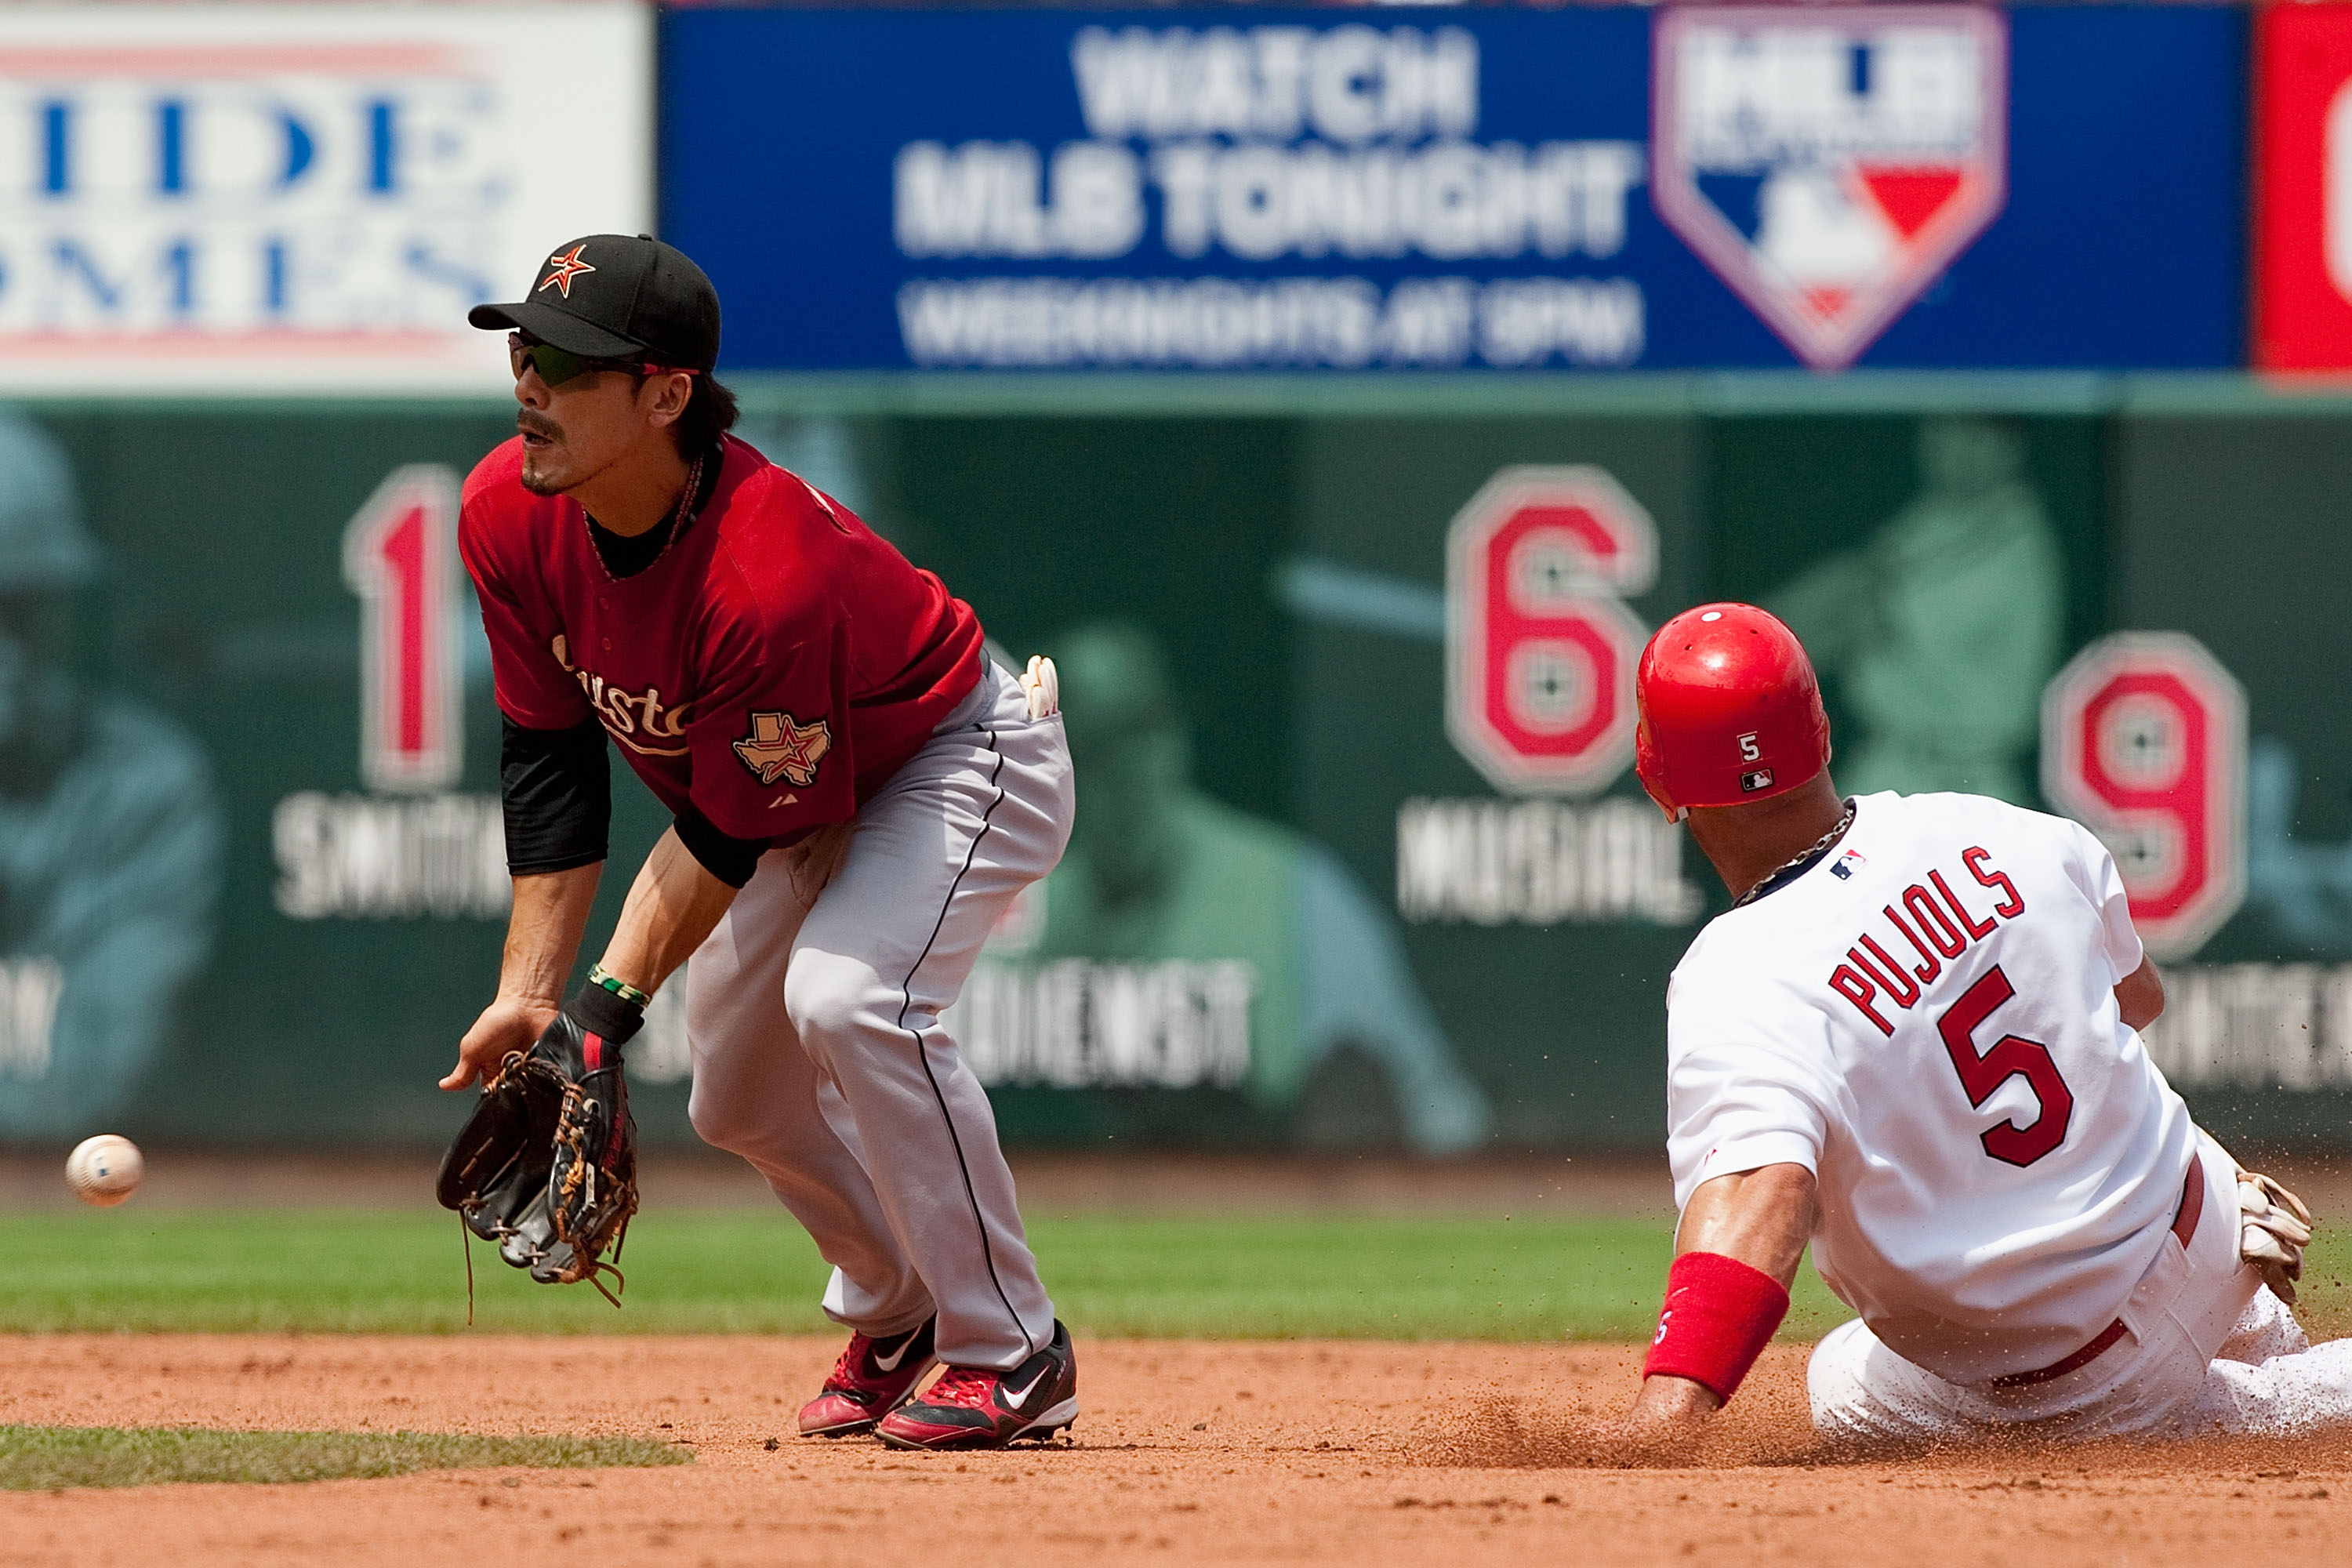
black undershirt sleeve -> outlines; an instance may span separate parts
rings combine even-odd
[[[607,857],[612,796],[603,726],[593,719],[563,731],[525,729],[501,713],[501,797],[509,869],[515,876],[556,872],[601,862]]]
[[[768,840],[735,838],[725,834],[690,804],[675,817],[674,827],[682,844],[705,869],[730,887],[740,889],[750,881],[760,858],[771,846]]]

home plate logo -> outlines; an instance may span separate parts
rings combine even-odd
[[[1999,13],[1969,6],[1868,5],[1831,9],[1696,7],[1664,14],[1654,38],[1654,199],[1663,216],[1809,365],[1836,369],[1853,362],[1992,220],[2005,199],[2007,35]]]

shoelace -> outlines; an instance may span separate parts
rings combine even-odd
[[[1003,1373],[988,1370],[950,1367],[921,1397],[924,1404],[959,1407],[985,1407]]]
[[[872,1349],[887,1342],[878,1341],[860,1333],[856,1333],[837,1362],[827,1383],[826,1387],[847,1391],[863,1391],[872,1386],[875,1381],[867,1377],[864,1370]]]
[[[859,1389],[866,1384],[862,1373],[868,1347],[875,1342],[861,1333],[856,1333],[842,1353],[826,1383],[826,1387],[847,1390]]]

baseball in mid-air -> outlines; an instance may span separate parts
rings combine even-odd
[[[72,1151],[66,1163],[66,1181],[83,1202],[100,1207],[121,1205],[133,1194],[143,1176],[143,1158],[132,1142],[118,1135],[103,1134],[86,1139]]]

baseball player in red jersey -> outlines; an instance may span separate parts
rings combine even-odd
[[[2352,1421],[2352,1340],[2311,1346],[2290,1311],[2310,1218],[2298,1201],[2200,1131],[2137,1034],[2162,1010],[2162,982],[2139,945],[2114,860],[2079,825],[1971,795],[1839,796],[1814,671],[1791,633],[1761,609],[1722,603],[1685,612],[1659,629],[1638,665],[1637,773],[1654,801],[1688,828],[1736,899],[1692,943],[1669,987],[1669,1153],[1681,1217],[1664,1303],[1634,1410],[1634,1431],[1664,1440],[1727,1401],[1787,1310],[1789,1286],[1808,1243],[1824,1282],[1860,1316],[1823,1339],[1809,1366],[1811,1414],[1824,1436],[1864,1441],[1936,1442],[2023,1426],[2071,1436],[2291,1431]]]
[[[691,259],[650,237],[594,234],[557,247],[520,302],[476,307],[473,325],[509,331],[520,434],[482,460],[465,487],[459,541],[488,626],[504,735],[501,780],[514,904],[498,994],[466,1037],[445,1089],[462,1089],[544,1037],[566,1042],[590,1072],[613,1072],[650,995],[687,961],[694,1127],[757,1167],[835,1267],[824,1310],[855,1331],[836,1368],[799,1419],[804,1435],[864,1433],[908,1449],[992,1447],[1066,1427],[1077,1413],[1072,1345],[1040,1282],[984,1092],[940,1024],[1000,912],[1057,861],[1071,828],[1073,780],[1048,663],[1017,679],[989,660],[974,613],[838,504],[730,435],[735,401],[711,376],[719,346],[719,301]],[[607,739],[675,817],[636,876],[609,945],[581,991],[562,998],[608,847]],[[569,1278],[562,1240],[541,1237],[530,1249],[538,1278]]]

